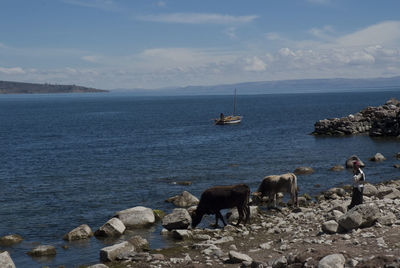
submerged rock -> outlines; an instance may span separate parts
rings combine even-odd
[[[40,245],[34,248],[30,251],[27,254],[31,256],[39,257],[44,256],[52,256],[56,255],[56,249],[54,246],[48,245]]]
[[[0,246],[11,246],[19,243],[23,241],[23,239],[20,235],[14,234],[10,235],[8,235],[1,237],[0,238]]]

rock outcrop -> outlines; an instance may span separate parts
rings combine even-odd
[[[83,239],[87,239],[93,236],[93,233],[91,229],[88,225],[84,224],[82,224],[63,236],[63,239],[69,241],[79,240]]]
[[[155,223],[155,217],[152,209],[141,206],[139,206],[128,209],[117,212],[115,217],[120,219],[127,228],[138,228],[153,224]]]
[[[355,114],[351,114],[345,117],[326,119],[318,121],[313,125],[315,129],[313,133],[315,135],[333,135],[331,136],[350,135],[367,133],[371,136],[377,137],[378,136],[389,136],[400,137],[400,102],[395,99],[389,99],[384,105],[376,107],[368,107]]]

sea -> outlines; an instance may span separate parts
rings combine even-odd
[[[0,237],[10,234],[20,234],[24,241],[11,247],[0,247],[0,251],[8,251],[17,267],[73,267],[99,263],[99,249],[123,241],[133,235],[140,235],[149,241],[151,249],[173,246],[174,241],[160,235],[162,227],[160,221],[148,228],[132,230],[116,240],[92,239],[72,243],[62,240],[63,235],[82,224],[87,224],[95,231],[119,211],[137,206],[144,206],[170,213],[175,207],[165,199],[188,191],[199,198],[202,192],[212,186],[246,183],[254,193],[264,176],[292,172],[298,167],[312,167],[315,171],[312,175],[298,175],[300,195],[306,193],[314,196],[327,189],[351,183],[351,171],[332,172],[328,170],[335,165],[344,165],[347,158],[355,154],[367,165],[364,169],[367,181],[375,183],[400,177],[400,170],[392,166],[400,163],[394,155],[400,151],[400,140],[395,138],[372,138],[367,135],[339,137],[318,137],[311,135],[316,121],[327,118],[341,117],[356,113],[366,107],[383,105],[391,97],[400,98],[400,89],[390,91],[321,93],[246,95],[237,92],[237,113],[243,116],[242,124],[219,126],[212,123],[221,113],[230,114],[233,109],[233,96],[180,96],[140,97],[127,93],[0,95]],[[26,253],[39,244],[56,246],[57,256],[50,258],[32,258]],[[380,163],[368,161],[379,151],[388,159]],[[203,225],[213,221],[213,215],[203,219]],[[183,186],[181,182],[192,182]]]

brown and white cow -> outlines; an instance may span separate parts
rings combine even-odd
[[[278,192],[286,193],[290,193],[292,202],[294,204],[298,207],[298,195],[297,178],[295,174],[291,173],[288,173],[280,175],[274,175],[266,176],[261,183],[257,191],[256,195],[260,195],[261,199],[264,196],[268,196],[269,205],[272,200],[274,201],[274,207],[276,207],[276,196]]]

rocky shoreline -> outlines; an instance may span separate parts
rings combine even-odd
[[[162,224],[165,228],[160,234],[175,240],[175,246],[171,248],[157,249],[150,250],[149,243],[138,235],[126,241],[102,249],[100,253],[100,264],[79,267],[99,268],[136,267],[344,267],[400,267],[400,179],[372,185],[367,183],[364,192],[365,203],[347,211],[347,206],[350,202],[350,185],[330,189],[322,193],[313,200],[306,194],[299,198],[300,204],[298,208],[288,207],[282,203],[282,209],[267,209],[264,202],[251,205],[251,223],[237,227],[231,224],[237,221],[237,212],[233,210],[228,213],[227,217],[229,224],[223,228],[211,229],[189,228],[191,218],[189,212],[196,206],[175,209],[172,213],[163,217]],[[154,223],[159,212],[143,207],[136,207],[119,213],[95,232],[97,236],[117,237],[125,231],[126,225],[133,227]],[[82,225],[63,236],[66,241],[81,239],[88,239],[94,235],[89,226]],[[177,205],[187,206],[196,202],[197,198],[186,192],[169,200]],[[28,253],[33,256],[53,255],[57,252],[53,246],[40,245]],[[0,245],[12,245],[19,242],[23,239],[15,234],[0,238]],[[0,267],[15,267],[9,254],[7,251],[0,253]]]
[[[384,105],[375,107],[368,107],[355,114],[351,114],[345,117],[320,120],[314,124],[315,131],[311,134],[318,135],[341,136],[345,135],[366,134],[372,137],[395,137],[400,138],[400,102],[396,99],[392,98],[385,103]]]

